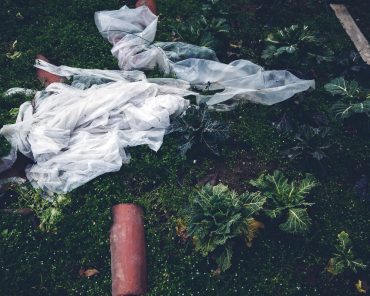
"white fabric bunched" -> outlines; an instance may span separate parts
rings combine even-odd
[[[129,162],[129,156],[124,149],[128,146],[147,145],[156,152],[162,144],[165,131],[170,126],[170,119],[183,113],[189,105],[189,101],[183,98],[189,95],[195,95],[198,101],[206,103],[210,108],[227,110],[234,104],[241,100],[270,105],[286,100],[295,94],[314,87],[314,81],[299,79],[287,71],[264,71],[262,67],[245,60],[238,60],[228,64],[219,63],[213,50],[179,42],[154,43],[158,18],[145,6],[134,9],[125,6],[119,10],[96,12],[95,21],[100,33],[113,44],[112,53],[118,60],[120,70],[81,69],[64,66],[55,66],[44,61],[36,60],[36,67],[63,77],[72,78],[72,84],[54,83],[35,95],[33,102],[27,102],[20,106],[19,113],[15,124],[4,126],[0,132],[12,145],[11,154],[0,162],[0,172],[10,167],[16,158],[16,151],[20,151],[35,162],[26,168],[27,177],[34,187],[53,193],[66,193],[102,174],[119,170],[123,163]],[[176,78],[158,78],[148,79],[141,70],[152,69],[157,67],[166,74],[170,74]],[[202,95],[199,90],[218,90],[212,95]],[[23,90],[14,88],[10,93]]]
[[[171,94],[167,86],[164,94],[159,85],[142,81],[129,83],[121,81],[111,83],[96,86],[83,90],[77,89],[62,83],[55,83],[46,88],[45,92],[39,93],[35,100],[35,109],[29,102],[22,104],[16,123],[2,127],[1,133],[11,144],[13,148],[17,149],[36,163],[26,168],[27,178],[34,186],[50,192],[65,193],[106,172],[118,171],[123,163],[129,162],[129,157],[125,152],[124,147],[140,145],[147,145],[156,152],[162,144],[165,130],[170,125],[170,116],[179,114],[187,108],[189,102],[177,94]]]
[[[223,90],[213,95],[199,95],[197,99],[216,109],[228,108],[223,103],[229,104],[242,100],[268,105],[276,104],[289,98],[295,94],[315,87],[315,82],[311,80],[301,80],[286,70],[266,71],[261,67],[247,60],[237,60],[227,64],[222,63],[217,60],[216,55],[212,50],[206,48],[179,42],[165,42],[153,43],[157,28],[158,18],[145,6],[133,9],[124,6],[120,10],[95,12],[95,22],[101,35],[113,44],[112,53],[118,60],[119,67],[124,70],[144,70],[153,69],[157,67],[165,73],[174,75],[176,78],[187,81],[192,85],[202,89],[211,87]]]

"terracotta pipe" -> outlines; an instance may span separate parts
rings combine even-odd
[[[157,10],[155,0],[139,0],[137,1],[135,6],[137,7],[145,5],[151,10],[153,14],[157,15]]]
[[[112,296],[127,296],[142,295],[146,293],[147,289],[147,278],[146,255],[143,212],[139,206],[132,204],[119,204],[112,207],[113,219],[110,235],[111,265],[112,279]]]
[[[37,68],[36,70],[36,74],[39,79],[44,86],[46,87],[52,83],[59,82],[63,82],[64,78],[60,76],[53,74],[41,69]],[[40,54],[39,53],[36,57],[37,59],[49,62],[49,60],[44,56]]]

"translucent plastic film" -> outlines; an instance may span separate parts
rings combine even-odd
[[[247,60],[238,60],[228,64],[219,63],[213,50],[206,48],[179,42],[164,42],[154,43],[158,19],[145,5],[132,10],[125,6],[119,10],[113,11],[103,11],[95,13],[95,20],[100,34],[113,44],[112,53],[118,60],[119,67],[124,70],[145,70],[157,67],[165,73],[171,73],[177,78],[187,81],[193,85],[206,85],[210,88],[213,83],[223,90],[212,96],[198,96],[202,101],[217,109],[218,105],[226,102],[230,105],[233,101],[244,100],[270,105],[286,100],[295,94],[315,87],[314,80],[301,80],[286,70],[272,71],[266,71],[261,67]]]
[[[43,91],[37,92],[32,102],[27,102],[20,106],[16,123],[4,126],[0,132],[10,143],[12,147],[11,154],[0,162],[0,172],[14,164],[18,151],[35,162],[26,168],[27,177],[35,187],[50,192],[65,193],[106,172],[118,171],[123,164],[130,160],[124,148],[139,145],[147,145],[156,152],[162,144],[165,131],[170,125],[171,118],[182,114],[189,105],[189,101],[183,98],[189,95],[195,95],[198,102],[206,102],[208,106],[217,110],[227,110],[238,101],[248,101],[269,105],[283,101],[314,86],[314,81],[300,79],[285,70],[273,71],[266,71],[261,67],[246,60],[238,60],[226,65],[218,61],[215,53],[211,49],[178,42],[166,42],[154,43],[158,19],[146,6],[130,9],[125,6],[119,10],[96,12],[95,21],[100,33],[113,45],[112,52],[117,59],[121,70],[84,69],[53,65],[44,61],[36,60],[36,67],[51,73],[71,79],[71,84],[59,83],[52,83]],[[147,78],[142,70],[157,68],[176,78]],[[32,95],[32,91],[18,88],[10,90],[8,94],[25,93]],[[204,95],[203,90],[216,90],[213,95]]]
[[[127,163],[130,159],[123,148],[131,146],[146,145],[156,151],[160,148],[166,128],[170,125],[170,117],[180,114],[187,108],[189,103],[182,96],[189,92],[175,87],[171,93],[171,86],[163,86],[145,81],[127,82],[123,80],[94,86],[84,90],[61,83],[54,83],[47,87],[45,91],[37,93],[34,102],[34,106],[29,102],[24,103],[21,107],[16,123],[4,126],[0,132],[13,146],[12,154],[5,160],[8,168],[16,157],[14,151],[18,150],[36,163],[26,169],[27,178],[34,186],[50,192],[65,193],[106,172],[118,171],[123,163]]]

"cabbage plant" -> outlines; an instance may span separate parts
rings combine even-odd
[[[265,40],[267,46],[262,53],[262,59],[264,59],[267,65],[277,66],[292,67],[305,66],[313,64],[332,61],[333,59],[333,52],[325,45],[323,40],[319,37],[317,33],[311,30],[311,28],[305,25],[302,26],[298,25],[292,25],[292,26],[277,30],[269,34]]]
[[[301,234],[307,232],[309,229],[311,224],[311,220],[306,209],[314,204],[309,202],[306,199],[309,193],[317,184],[315,180],[309,175],[299,181],[294,181],[290,182],[280,171],[276,171],[272,174],[263,174],[256,179],[249,182],[258,189],[261,195],[267,200],[264,209],[264,213],[272,219],[281,218],[285,221],[279,225],[280,229],[286,232],[294,234]]]
[[[355,114],[359,114],[363,113],[370,117],[370,92],[359,86],[358,82],[353,80],[351,81],[345,80],[342,76],[334,79],[325,85],[325,90],[335,96],[339,98],[337,102],[332,106],[332,110],[336,117],[342,119],[348,118]]]
[[[263,225],[252,217],[261,210],[267,198],[257,193],[252,193],[246,192],[242,194],[238,194],[221,183],[215,186],[207,185],[201,188],[193,201],[186,220],[188,234],[192,237],[196,251],[200,252],[204,257],[212,253],[215,258],[220,270],[224,271],[230,268],[233,251],[234,238],[242,237],[249,246],[257,230]]]
[[[329,261],[327,268],[327,271],[332,274],[335,275],[341,274],[347,270],[349,271],[356,272],[360,269],[365,269],[366,265],[359,259],[356,259],[352,249],[352,243],[349,237],[349,234],[343,231],[338,234],[337,242],[335,246],[336,251],[333,256]]]

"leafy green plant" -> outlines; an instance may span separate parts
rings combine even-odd
[[[319,63],[331,61],[333,60],[333,53],[329,48],[325,46],[323,40],[307,26],[292,25],[292,26],[277,30],[269,34],[265,40],[267,46],[262,53],[262,59],[264,59],[267,65],[279,66],[280,65],[295,67],[298,65],[303,65],[305,66],[314,63]]]
[[[309,174],[305,178],[298,182],[289,182],[287,178],[279,171],[274,171],[273,175],[267,174],[263,174],[258,178],[249,182],[257,188],[262,196],[266,198],[267,201],[264,208],[264,213],[270,218],[274,219],[282,217],[286,221],[278,225],[280,229],[286,232],[294,234],[298,233],[302,234],[308,231],[311,224],[311,220],[306,209],[314,204],[306,201],[306,198],[309,193],[317,184]]]
[[[223,8],[223,1],[207,0],[198,6],[200,6],[199,12],[185,22],[181,20],[176,21],[170,26],[175,34],[176,37],[185,42],[214,49],[218,47],[226,37],[229,32],[229,26],[226,20],[227,13]]]
[[[352,80],[352,81],[345,80],[342,76],[334,79],[325,85],[325,90],[329,92],[334,96],[339,96],[339,100],[332,106],[332,110],[336,117],[343,119],[348,118],[355,114],[363,113],[370,117],[370,92],[360,87],[357,81]]]
[[[195,105],[189,107],[183,115],[176,118],[167,133],[178,133],[180,136],[181,145],[179,147],[181,154],[184,155],[194,146],[204,146],[211,152],[216,155],[220,155],[219,144],[226,141],[229,136],[229,126],[223,122],[213,119],[210,113],[205,106],[193,106]]]
[[[298,129],[294,136],[294,146],[287,149],[283,151],[283,154],[291,160],[298,158],[306,158],[315,160],[320,161],[327,157],[326,152],[331,146],[328,136],[331,128],[325,127],[314,127],[307,125],[301,125]]]
[[[9,124],[13,124],[17,117],[19,109],[18,106],[26,100],[30,98],[24,95],[8,95],[0,94],[0,129],[4,125]],[[0,157],[3,157],[9,154],[10,150],[10,144],[2,135],[0,138]]]
[[[348,234],[344,230],[338,234],[337,244],[335,245],[336,251],[333,256],[329,261],[327,268],[328,272],[334,275],[340,274],[348,270],[349,271],[356,272],[360,269],[365,269],[366,265],[359,259],[356,259],[352,250],[352,244]]]
[[[9,110],[9,115],[12,119],[16,120],[19,110],[19,108],[11,108],[13,109]]]
[[[32,210],[39,219],[40,223],[39,228],[43,231],[49,232],[53,232],[57,231],[57,224],[62,220],[63,216],[63,208],[70,204],[71,200],[69,195],[58,195],[51,197],[46,196],[41,190],[36,190],[28,185],[20,184],[18,185],[14,185],[14,189],[18,194],[18,201],[17,203],[19,208],[28,208]]]
[[[251,193],[247,192],[239,195],[234,191],[229,190],[227,186],[220,184],[215,186],[207,185],[199,190],[186,219],[188,234],[192,236],[196,251],[200,252],[204,257],[213,252],[220,269],[224,271],[230,268],[233,251],[233,239],[237,237],[243,237],[249,245],[260,223],[253,219],[253,215],[261,210],[266,198],[257,193]]]

